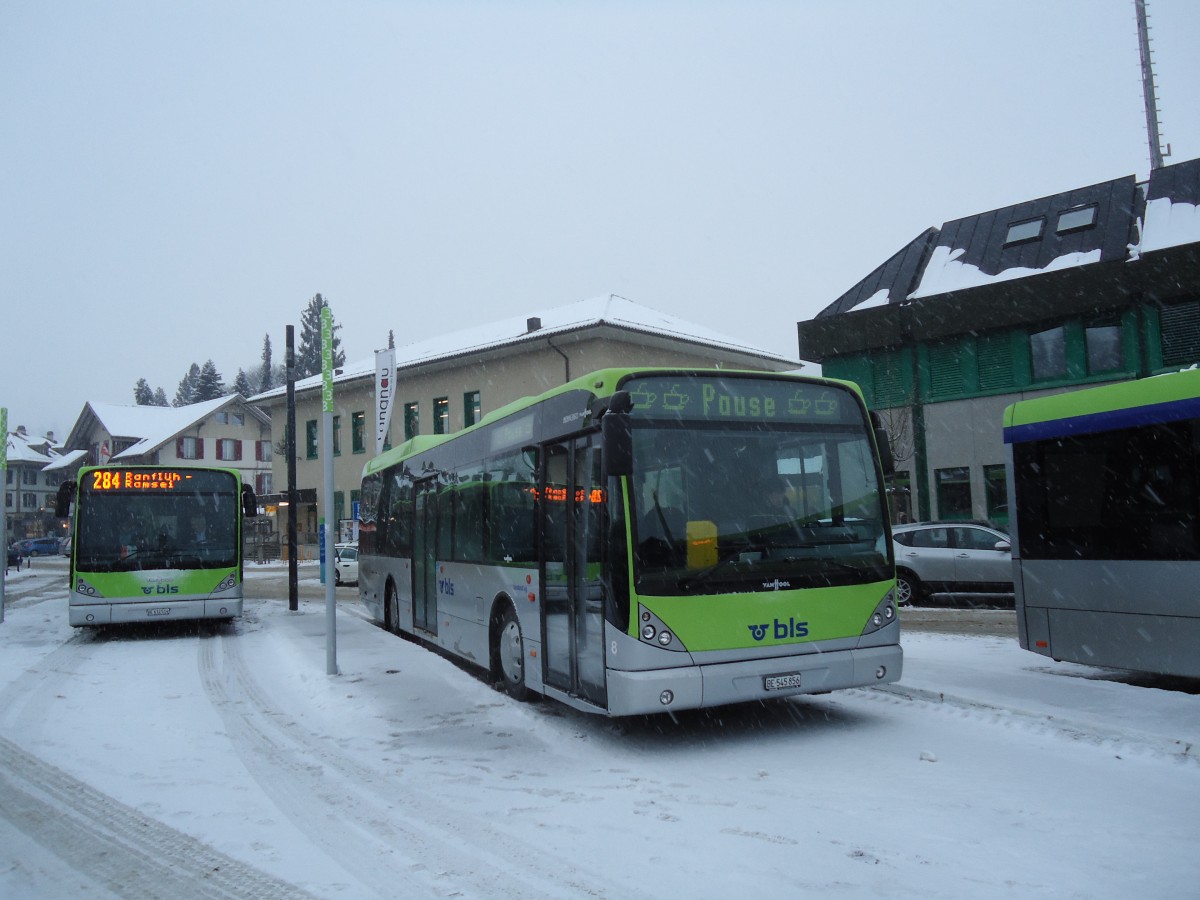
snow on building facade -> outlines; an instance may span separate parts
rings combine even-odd
[[[800,358],[821,362],[824,374],[859,382],[871,407],[887,421],[898,465],[893,512],[921,519],[986,519],[1005,527],[1008,517],[1001,422],[1004,407],[1017,399],[1150,375],[1200,363],[1200,159],[1155,170],[1144,184],[1130,176],[963,218],[924,232],[809,321],[798,323]]]

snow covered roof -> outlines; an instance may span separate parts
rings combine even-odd
[[[173,439],[182,432],[224,407],[233,404],[246,406],[245,399],[235,393],[211,400],[179,407],[87,403],[68,438],[66,446],[85,444],[94,420],[115,439],[137,441],[133,445],[111,458],[115,460],[140,456],[152,451]],[[251,413],[265,420],[265,416],[248,406]]]
[[[8,462],[33,463],[46,464],[58,458],[58,454],[50,447],[45,452],[38,448],[46,446],[47,442],[46,438],[31,440],[28,435],[18,432],[11,432],[6,435],[6,454]]]
[[[941,228],[927,230],[818,314],[818,318],[875,307],[904,304],[914,300],[1102,262],[1135,262],[1143,254],[1200,242],[1200,159],[1154,170],[1146,183],[1138,185],[1131,175],[947,222]]]
[[[51,471],[68,468],[78,462],[82,461],[87,455],[87,451],[83,450],[74,450],[60,456],[52,462],[44,467],[43,471]]]
[[[658,311],[614,294],[609,294],[521,316],[509,318],[409,343],[396,348],[396,366],[398,370],[606,325],[628,331],[686,342],[799,368],[799,361],[770,352],[679,318]],[[374,375],[375,361],[373,356],[344,365],[334,381],[344,381]],[[286,385],[250,397],[250,403],[285,395]],[[315,375],[296,382],[297,390],[318,387],[322,376]],[[535,320],[541,324],[531,331],[530,325]]]

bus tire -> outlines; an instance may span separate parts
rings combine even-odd
[[[525,676],[525,665],[523,637],[515,610],[510,603],[506,603],[496,621],[493,643],[493,671],[498,678],[504,691],[515,700],[522,701],[528,698]]]
[[[398,617],[396,607],[396,594],[393,582],[389,579],[386,584],[384,601],[383,618],[383,622],[385,630],[392,633],[398,633]]]
[[[912,573],[907,570],[897,569],[896,598],[898,606],[910,606],[924,597],[924,588],[920,580]]]

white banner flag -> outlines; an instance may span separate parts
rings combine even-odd
[[[376,454],[382,453],[387,436],[392,412],[394,385],[395,361],[395,350],[389,349],[376,351],[376,378],[375,382],[376,396]]]

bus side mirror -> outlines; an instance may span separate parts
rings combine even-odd
[[[257,501],[256,496],[252,488],[248,485],[243,484],[241,490],[242,513],[245,518],[257,517]]]
[[[883,471],[885,475],[891,475],[895,473],[895,464],[887,431],[880,416],[877,412],[872,411],[870,414],[875,440],[880,458]]]
[[[71,500],[75,493],[77,482],[72,480],[63,482],[59,487],[56,495],[55,506],[55,515],[59,518],[67,518],[70,513]]]
[[[604,465],[606,476],[618,476],[632,474],[632,431],[629,413],[633,406],[632,399],[627,391],[617,391],[611,397],[607,408],[600,420],[604,446]]]

